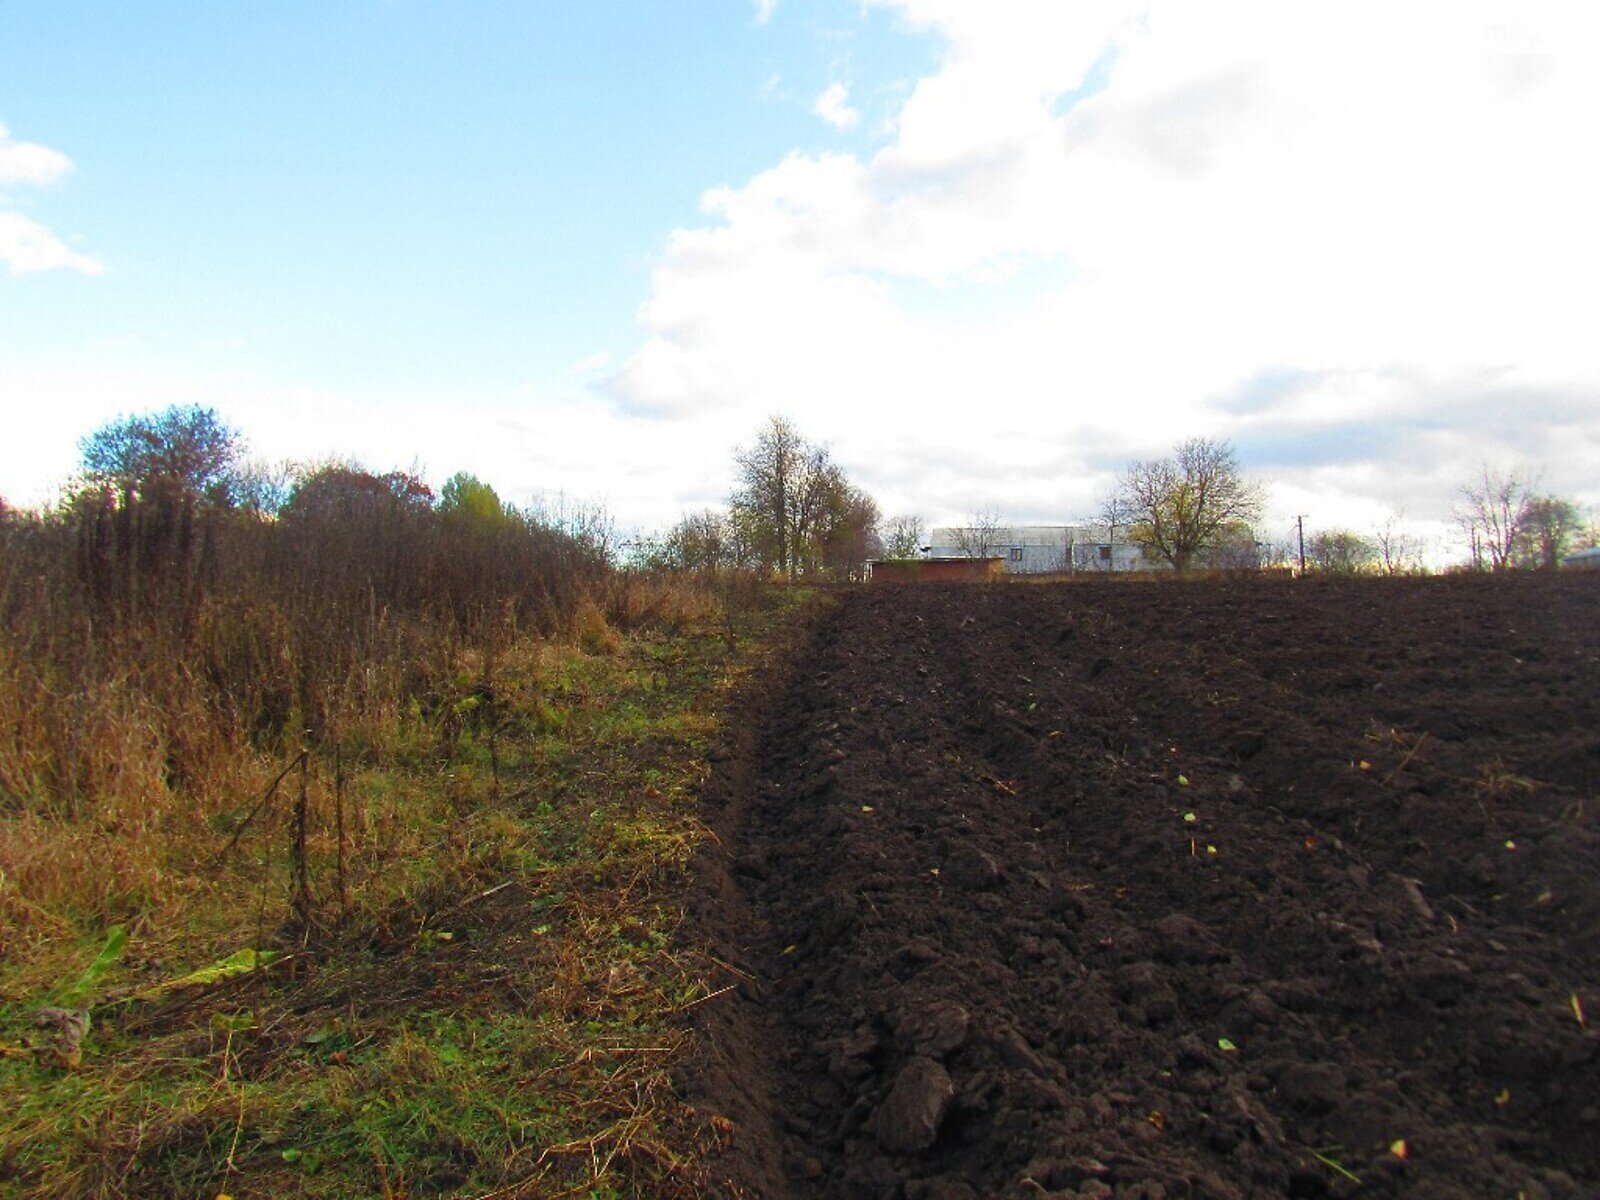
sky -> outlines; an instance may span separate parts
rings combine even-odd
[[[981,511],[1014,523],[1056,523],[1092,516],[1119,470],[1196,435],[1227,440],[1270,497],[1264,531],[1375,526],[1398,513],[1422,534],[1446,540],[1459,489],[1485,465],[1538,479],[1540,489],[1600,507],[1600,15],[1587,0],[1474,0],[1284,4],[1279,0],[820,0],[554,1],[364,0],[232,4],[7,0],[0,31],[0,496],[22,506],[47,502],[74,471],[81,437],[118,416],[192,402],[215,408],[265,461],[340,456],[441,481],[466,469],[518,504],[554,495],[605,505],[621,529],[655,530],[730,493],[736,453],[778,412],[822,444],[885,511],[948,525]]]

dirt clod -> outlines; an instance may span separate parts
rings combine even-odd
[[[918,1056],[913,1058],[900,1070],[887,1097],[876,1113],[875,1133],[879,1145],[888,1153],[900,1155],[915,1155],[932,1148],[954,1096],[954,1087],[943,1065],[930,1058]]]

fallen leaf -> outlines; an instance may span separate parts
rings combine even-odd
[[[1405,1139],[1397,1139],[1389,1145],[1389,1153],[1398,1159],[1405,1160],[1408,1156],[1408,1148]]]

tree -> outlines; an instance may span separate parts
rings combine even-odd
[[[1532,497],[1524,504],[1518,523],[1515,556],[1519,565],[1549,570],[1557,569],[1565,557],[1574,549],[1577,538],[1584,532],[1583,515],[1574,503],[1564,498],[1546,495]]]
[[[1479,477],[1460,489],[1460,500],[1454,514],[1456,522],[1468,539],[1472,569],[1503,571],[1512,567],[1520,528],[1533,495],[1530,486],[1523,475],[1514,470],[1499,472],[1492,470],[1487,463],[1480,466]]]
[[[506,509],[494,488],[471,474],[463,471],[455,474],[448,479],[441,489],[438,508],[441,514],[486,525],[496,523],[506,517]]]
[[[1373,542],[1358,532],[1346,528],[1320,531],[1307,541],[1306,548],[1308,561],[1317,571],[1336,574],[1355,574],[1370,567],[1378,558],[1378,551]]]
[[[1148,555],[1165,561],[1180,573],[1186,572],[1202,552],[1232,540],[1237,527],[1258,521],[1265,502],[1261,489],[1241,474],[1231,444],[1196,437],[1178,445],[1171,458],[1131,463],[1119,481],[1117,493],[1132,524],[1130,539],[1142,543]]]
[[[1004,530],[1000,523],[998,514],[990,510],[978,510],[970,516],[967,525],[954,530],[956,546],[968,558],[993,558],[1000,546],[1000,535]]]
[[[1121,529],[1127,537],[1133,518],[1127,506],[1127,499],[1120,487],[1115,485],[1102,499],[1098,516],[1106,528],[1109,553],[1106,561],[1108,569],[1115,571],[1117,535]]]
[[[415,515],[432,510],[433,493],[425,483],[408,473],[396,471],[378,475],[353,465],[334,463],[314,468],[296,481],[281,513],[285,520],[336,523]]]
[[[1600,510],[1591,509],[1585,522],[1574,536],[1572,548],[1574,552],[1600,547]]]
[[[244,447],[241,435],[209,408],[191,405],[169,407],[161,412],[120,418],[91,433],[80,442],[84,476],[90,484],[132,495],[165,489],[227,507],[235,501],[236,472]]]
[[[831,491],[843,484],[843,476],[831,462],[826,448],[810,444],[785,417],[774,415],[759,434],[755,446],[736,455],[739,483],[730,503],[732,521],[763,564],[786,578],[795,578],[817,554],[817,536]]]
[[[245,511],[261,516],[275,516],[280,513],[292,494],[299,470],[293,462],[287,460],[271,463],[260,460],[250,460],[242,463],[235,469],[233,477],[233,492],[238,506]]]
[[[1392,576],[1419,572],[1422,568],[1421,560],[1422,546],[1417,538],[1404,527],[1404,512],[1394,512],[1375,529],[1372,540],[1376,553],[1379,569],[1386,575]]]
[[[792,577],[797,568],[795,548],[803,498],[810,486],[810,477],[817,469],[814,450],[787,419],[775,414],[760,433],[754,447],[736,456],[740,486],[731,499],[732,518],[743,528],[765,563],[786,577]]]
[[[841,474],[837,486],[830,489],[818,539],[822,554],[821,566],[830,574],[850,579],[862,578],[867,560],[882,555],[882,543],[878,531],[881,518],[876,502],[864,491],[843,481]]]
[[[1258,571],[1264,564],[1267,548],[1257,540],[1254,527],[1243,520],[1226,523],[1209,542],[1198,551],[1192,563],[1205,569],[1231,571]]]
[[[727,516],[713,509],[707,508],[697,512],[685,513],[660,543],[657,552],[657,564],[673,570],[708,572],[738,565],[735,542]]]
[[[902,515],[889,520],[884,527],[882,541],[885,556],[890,559],[907,559],[917,557],[922,550],[926,534],[925,526],[922,517],[915,515]]]

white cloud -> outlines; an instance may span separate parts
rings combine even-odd
[[[103,273],[104,267],[97,259],[71,250],[48,228],[15,212],[0,210],[0,260],[12,275],[64,268],[95,275]],[[14,141],[5,124],[0,123],[0,186],[22,184],[42,187],[55,183],[71,169],[71,162],[64,154],[38,144]]]
[[[767,24],[778,4],[778,0],[754,0],[757,24]]]
[[[20,183],[36,186],[45,186],[55,183],[71,169],[72,164],[65,154],[41,145],[13,140],[7,126],[0,122],[0,185]]]
[[[571,374],[581,376],[591,375],[606,368],[612,362],[613,356],[609,351],[598,351],[582,358],[573,363],[569,369]]]
[[[44,226],[15,213],[0,211],[0,263],[5,263],[11,274],[20,274],[64,268],[92,275],[104,274],[105,267],[98,259],[72,250]]]
[[[623,530],[671,523],[681,512],[724,501],[730,485],[731,452],[742,430],[709,444],[706,427],[619,420],[603,406],[585,398],[554,396],[539,389],[474,389],[469,383],[452,392],[448,420],[441,420],[438,397],[421,393],[398,397],[387,387],[365,394],[310,383],[270,386],[201,352],[178,361],[127,353],[139,347],[86,345],[73,362],[22,363],[0,354],[0,404],[5,406],[9,436],[0,440],[0,497],[19,507],[49,503],[78,468],[78,439],[120,416],[191,402],[215,408],[226,422],[244,432],[250,455],[267,462],[351,459],[376,470],[416,470],[436,489],[457,470],[469,470],[494,486],[503,498],[520,505],[554,495],[605,505]],[[684,469],[706,454],[716,465],[700,472]]]
[[[1600,366],[1589,327],[1591,281],[1600,274],[1600,185],[1585,156],[1600,105],[1597,16],[1563,3],[1353,3],[1313,9],[1249,0],[1195,7],[1180,0],[1096,0],[1072,5],[948,0],[873,0],[946,42],[940,62],[903,103],[890,142],[872,156],[793,154],[740,186],[706,193],[706,224],[672,234],[639,315],[646,341],[606,385],[624,412],[752,429],[770,411],[785,410],[847,462],[888,507],[951,517],[980,504],[1023,517],[1085,512],[1117,463],[1196,432],[1233,438],[1289,490],[1316,484],[1327,520],[1393,502],[1424,518],[1449,508],[1453,477],[1516,441],[1543,456],[1547,485],[1599,503],[1592,463],[1600,434]],[[1292,370],[1325,383],[1294,397],[1301,420],[1225,402],[1271,370]]]
[[[856,126],[860,119],[859,111],[850,106],[848,87],[843,83],[835,82],[820,94],[813,105],[813,112],[836,129],[846,131]]]

